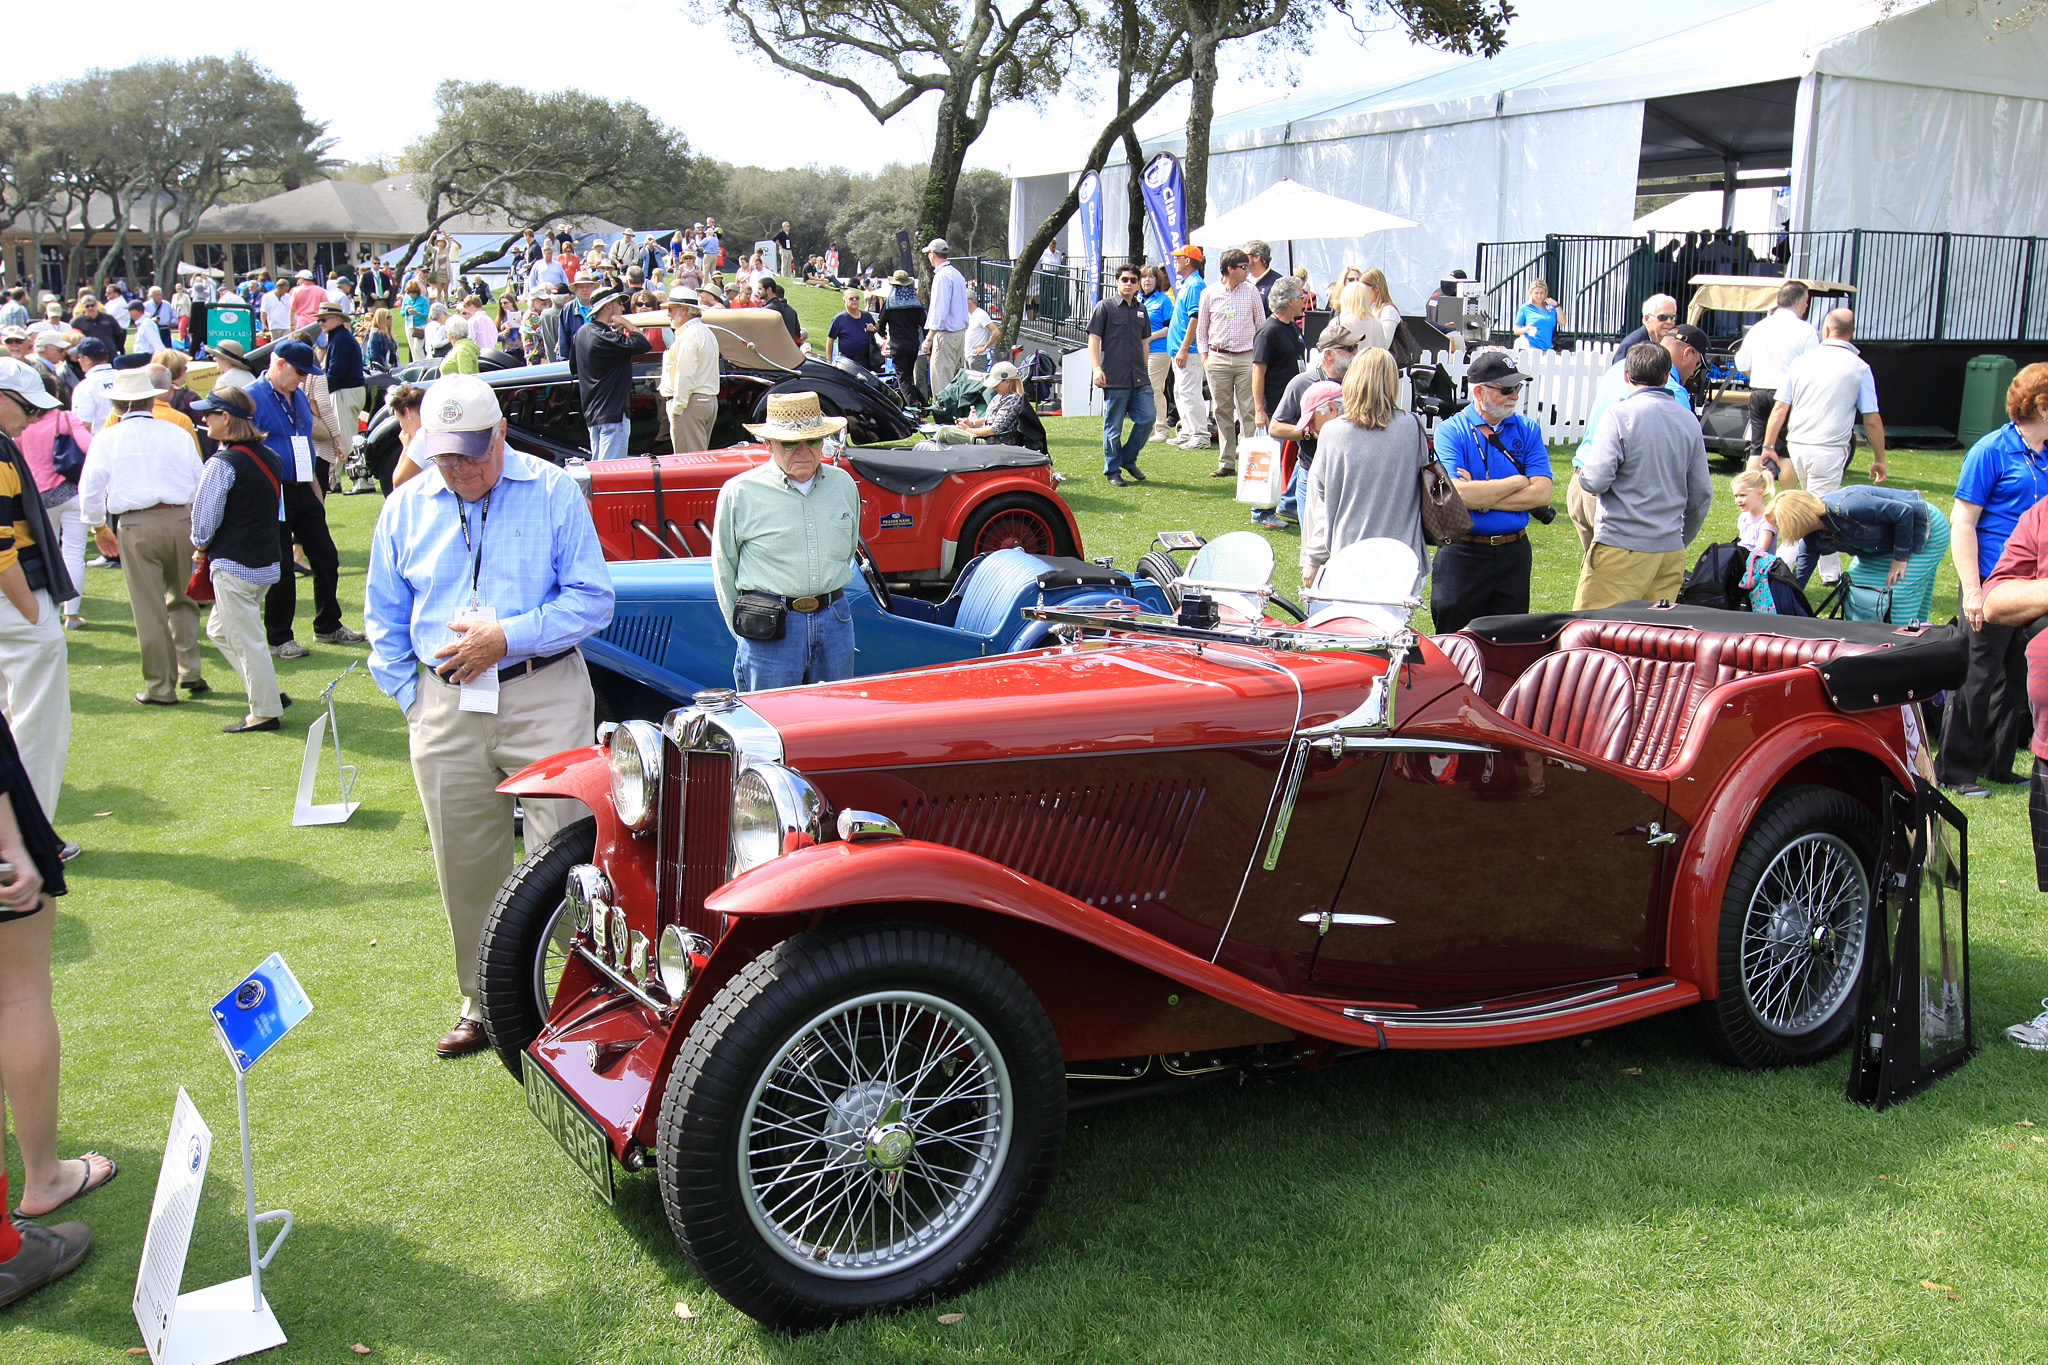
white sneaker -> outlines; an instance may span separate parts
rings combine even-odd
[[[2008,1027],[2004,1035],[2021,1046],[2031,1050],[2048,1051],[2048,999],[2044,999],[2042,1012],[2029,1021]]]

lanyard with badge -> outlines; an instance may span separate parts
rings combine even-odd
[[[290,438],[290,446],[292,454],[292,481],[303,482],[314,480],[315,475],[311,442],[311,404],[300,389],[296,389],[289,395],[285,395],[287,415],[293,428]],[[295,400],[306,400],[308,407],[307,431],[302,435],[297,429]]]
[[[457,624],[479,624],[497,621],[495,610],[480,599],[480,575],[491,492],[486,492],[480,503],[479,522],[473,544],[467,518],[466,505],[458,493],[457,507],[464,543],[472,562],[472,593],[465,611],[455,619]],[[494,714],[498,713],[499,679],[497,666],[493,665],[472,679],[459,684],[458,710]]]

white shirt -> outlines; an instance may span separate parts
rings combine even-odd
[[[424,345],[429,355],[439,351],[449,343],[445,322],[430,318],[424,329]]]
[[[156,321],[145,313],[141,318],[136,321],[131,334],[135,344],[132,348],[138,353],[153,354],[164,347],[160,328]]]
[[[89,525],[104,525],[109,513],[122,514],[159,505],[190,506],[196,495],[203,468],[192,436],[177,425],[141,413],[128,415],[98,435],[91,444],[80,479],[82,510]]]
[[[965,350],[968,355],[982,355],[993,341],[995,330],[992,319],[984,308],[976,303],[969,312],[965,343]]]
[[[1736,367],[1749,376],[1751,388],[1775,390],[1782,387],[1793,362],[1819,346],[1818,334],[1810,323],[1790,308],[1778,308],[1751,327],[1738,348],[1735,357]]]
[[[106,394],[117,374],[110,364],[103,364],[86,373],[73,390],[71,409],[74,416],[91,430],[98,430],[110,411],[111,401]]]
[[[1778,390],[1776,400],[1791,407],[1785,435],[1789,444],[1840,448],[1849,445],[1858,414],[1879,411],[1871,369],[1851,342],[1831,337],[1792,364],[1784,384]]]
[[[683,407],[697,396],[716,397],[719,389],[719,349],[717,337],[700,318],[692,318],[676,331],[665,354],[658,388],[660,393],[671,400],[671,406]]]
[[[273,333],[280,333],[290,330],[291,314],[289,298],[270,290],[263,295],[259,307],[264,330]]]

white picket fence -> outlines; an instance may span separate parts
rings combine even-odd
[[[1613,364],[1618,348],[1611,346],[1584,346],[1570,352],[1518,349],[1513,352],[1518,368],[1532,377],[1524,392],[1518,411],[1540,425],[1547,443],[1572,443],[1583,439],[1598,379]],[[1469,360],[1463,352],[1441,356],[1424,352],[1421,363],[1441,363],[1448,374],[1462,386]],[[1400,399],[1403,407],[1410,406],[1411,391],[1404,375]]]

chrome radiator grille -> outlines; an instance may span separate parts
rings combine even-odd
[[[663,740],[663,770],[657,816],[657,894],[662,924],[675,923],[715,941],[719,936],[716,917],[703,910],[706,897],[725,881],[728,862],[731,756],[724,752],[684,751],[666,734]]]
[[[951,846],[986,857],[1098,908],[1159,900],[1169,894],[1207,785],[1199,781],[1172,780],[1069,789],[926,797],[904,803],[898,821],[907,836]]]

